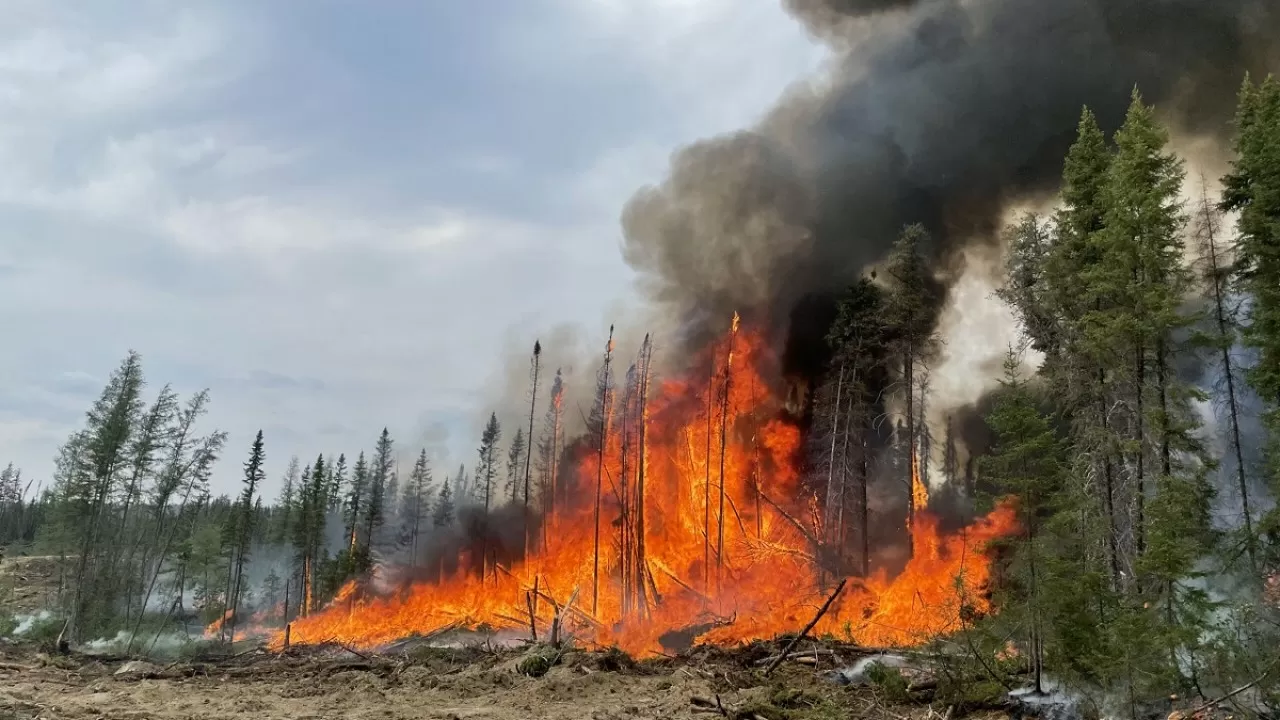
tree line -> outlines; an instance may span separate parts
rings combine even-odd
[[[543,514],[554,500],[551,481],[564,443],[562,373],[556,371],[547,394],[545,416],[531,401],[530,421],[502,448],[503,432],[495,414],[486,423],[471,473],[464,465],[438,482],[425,447],[402,473],[394,440],[384,427],[368,454],[318,454],[310,464],[291,457],[275,500],[264,500],[268,439],[258,430],[244,460],[239,492],[215,496],[209,482],[212,470],[226,452],[226,433],[200,428],[210,398],[205,390],[183,400],[167,384],[149,397],[140,354],[131,351],[111,376],[78,430],[60,447],[50,485],[36,484],[11,465],[0,471],[0,545],[57,557],[57,601],[67,640],[80,642],[125,632],[128,650],[145,650],[176,628],[198,636],[206,624],[221,620],[221,635],[228,640],[245,621],[285,623],[323,607],[347,582],[365,580],[380,556],[404,566],[408,573],[426,576],[430,550],[470,530],[481,537],[487,516],[501,507]]]
[[[1271,77],[1259,85],[1246,79],[1238,102],[1232,167],[1216,197],[1188,182],[1183,161],[1169,149],[1169,133],[1136,90],[1123,124],[1109,136],[1086,108],[1064,166],[1058,209],[1049,215],[1026,214],[1006,230],[1007,266],[999,296],[1018,317],[1024,340],[1008,351],[1000,386],[984,419],[992,444],[965,466],[949,420],[938,452],[926,421],[928,366],[938,350],[930,309],[937,301],[924,251],[929,237],[921,226],[907,227],[882,267],[848,288],[828,337],[832,357],[815,397],[809,476],[816,490],[826,493],[824,541],[830,565],[850,574],[870,571],[867,487],[873,477],[898,477],[906,508],[901,526],[910,526],[917,480],[936,456],[947,487],[981,511],[999,497],[1015,497],[1022,531],[1001,544],[990,595],[999,612],[967,624],[961,638],[982,676],[1010,687],[1029,674],[1037,691],[1061,684],[1112,699],[1113,710],[1136,716],[1168,709],[1169,697],[1195,697],[1247,685],[1242,714],[1280,706],[1280,678],[1274,658],[1280,614],[1265,592],[1280,568],[1280,513],[1274,504],[1280,485],[1280,83]],[[1023,370],[1029,349],[1044,357],[1034,373]]]

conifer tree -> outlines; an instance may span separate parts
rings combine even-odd
[[[371,550],[381,542],[380,533],[386,519],[386,492],[394,467],[393,441],[390,437],[388,429],[384,428],[379,437],[369,469],[369,491],[363,520],[366,540]]]
[[[358,454],[356,463],[353,468],[352,480],[345,504],[345,534],[348,539],[348,549],[354,553],[360,545],[360,532],[366,508],[369,480],[369,471],[367,462],[363,451]],[[367,547],[368,540],[366,535],[365,546]]]
[[[1116,301],[1093,280],[1102,262],[1102,243],[1097,239],[1105,226],[1104,192],[1112,159],[1105,137],[1090,109],[1084,108],[1077,130],[1077,138],[1066,157],[1061,195],[1062,207],[1055,215],[1052,241],[1041,275],[1047,286],[1043,297],[1048,315],[1056,320],[1056,344],[1049,348],[1042,372],[1060,401],[1060,411],[1070,425],[1076,465],[1072,476],[1080,479],[1079,496],[1086,501],[1080,512],[1099,521],[1084,524],[1096,528],[1097,550],[1089,549],[1090,556],[1104,555],[1112,588],[1118,587],[1121,581],[1118,442],[1111,417],[1115,391],[1107,370],[1114,363],[1089,327],[1089,313],[1105,313]]]
[[[1105,206],[1103,230],[1094,236],[1102,261],[1089,275],[1092,286],[1112,300],[1111,307],[1086,314],[1087,330],[1112,369],[1112,377],[1125,388],[1120,395],[1127,407],[1126,441],[1123,445],[1131,484],[1126,490],[1133,542],[1125,553],[1130,568],[1145,551],[1149,525],[1144,506],[1157,487],[1182,478],[1196,485],[1204,482],[1191,467],[1180,473],[1178,454],[1200,452],[1197,441],[1198,419],[1187,407],[1200,394],[1174,376],[1173,363],[1184,351],[1175,335],[1189,328],[1198,318],[1182,310],[1182,299],[1191,293],[1191,275],[1184,263],[1183,231],[1187,222],[1178,200],[1184,175],[1180,159],[1166,151],[1169,136],[1136,90],[1125,123],[1115,135],[1116,151],[1102,195]]]
[[[896,334],[893,343],[903,393],[906,401],[904,415],[905,423],[907,466],[904,483],[908,491],[907,524],[911,527],[916,510],[916,466],[921,428],[917,418],[916,393],[920,370],[936,349],[937,339],[933,329],[937,299],[923,253],[928,237],[923,226],[913,225],[906,228],[895,243],[887,264],[887,270],[892,286],[886,309]]]
[[[816,397],[814,437],[820,439],[816,465],[826,475],[830,539],[836,543],[838,558],[844,559],[850,524],[855,528],[854,550],[859,572],[869,573],[870,553],[867,491],[871,476],[872,451],[871,441],[876,382],[883,373],[886,347],[885,292],[873,282],[874,275],[851,285],[838,305],[837,318],[826,337],[833,354],[825,382],[818,389]]]
[[[242,489],[239,499],[235,527],[235,549],[233,563],[233,576],[230,593],[227,602],[230,612],[230,620],[228,630],[230,642],[235,642],[235,628],[240,603],[246,588],[244,580],[244,566],[248,558],[253,529],[255,500],[259,485],[265,480],[265,471],[263,466],[265,461],[264,440],[263,431],[259,430],[251,447],[250,458],[245,462]]]
[[[1263,423],[1267,431],[1268,475],[1273,496],[1280,494],[1280,81],[1269,76],[1260,86],[1247,77],[1241,90],[1236,122],[1235,148],[1237,155],[1232,171],[1224,180],[1223,209],[1239,212],[1237,245],[1239,284],[1249,299],[1242,335],[1245,344],[1255,352],[1256,360],[1247,373],[1248,382],[1265,404]],[[1280,511],[1273,509],[1264,520],[1263,525],[1269,541],[1270,562],[1275,562],[1275,548],[1280,546]]]
[[[524,478],[523,465],[525,458],[526,445],[523,429],[518,428],[509,448],[505,470],[507,474],[503,492],[510,497],[511,504],[516,505],[520,504]]]
[[[1217,208],[1210,203],[1206,192],[1202,197],[1197,214],[1195,235],[1199,265],[1199,280],[1209,310],[1201,340],[1221,378],[1210,391],[1215,400],[1215,408],[1221,412],[1224,429],[1220,434],[1225,441],[1224,470],[1230,472],[1239,497],[1243,536],[1241,544],[1252,571],[1259,570],[1253,512],[1256,502],[1251,502],[1245,444],[1243,394],[1244,388],[1239,376],[1239,364],[1232,351],[1240,340],[1240,308],[1235,293],[1235,270],[1232,249],[1221,235],[1221,220]]]
[[[426,450],[422,449],[414,465],[404,488],[404,496],[401,504],[402,510],[402,542],[409,550],[411,563],[415,568],[421,544],[423,527],[430,516],[431,506],[431,496],[434,491],[430,465]]]
[[[340,453],[336,461],[329,467],[330,473],[329,484],[327,492],[328,496],[328,509],[332,512],[338,512],[342,510],[344,501],[344,492],[347,482],[347,462],[344,454]]]
[[[1036,692],[1042,692],[1047,637],[1055,619],[1050,610],[1050,592],[1054,585],[1048,558],[1054,543],[1046,537],[1044,518],[1054,510],[1053,503],[1060,495],[1064,478],[1065,451],[1048,419],[1040,413],[1026,380],[1018,375],[1022,359],[1011,347],[1006,356],[999,399],[986,419],[995,436],[991,454],[981,460],[983,477],[1002,493],[1016,498],[1022,534],[1016,541],[1016,559],[1013,573],[1004,577],[1006,585],[1015,584],[1020,589],[1011,597],[1007,597],[1002,611],[1021,618],[1005,617],[1006,622],[1021,620],[1026,630],[1024,639],[1031,665]]]
[[[436,529],[448,527],[453,523],[455,510],[453,500],[453,493],[450,482],[446,481],[441,486],[432,514],[432,524]]]
[[[478,458],[475,473],[476,489],[486,515],[490,512],[493,497],[494,485],[498,472],[498,447],[501,437],[501,428],[495,413],[492,413],[482,433],[480,445],[477,450]]]

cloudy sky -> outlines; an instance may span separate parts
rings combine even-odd
[[[131,347],[142,353],[150,384],[172,383],[183,395],[207,386],[214,400],[205,426],[230,432],[227,455],[214,482],[229,490],[255,430],[266,431],[273,484],[290,456],[367,449],[385,424],[402,445],[439,444],[469,462],[472,430],[498,369],[491,359],[513,340],[565,321],[599,334],[610,312],[632,301],[631,277],[618,252],[620,206],[638,186],[661,179],[670,152],[693,139],[750,124],[789,84],[819,68],[823,54],[773,0],[243,0],[210,2],[9,0],[0,19],[0,250],[0,461],[12,461],[38,480],[49,477],[56,448],[77,425],[108,374]]]

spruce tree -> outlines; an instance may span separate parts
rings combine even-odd
[[[475,474],[476,489],[487,516],[491,508],[494,486],[498,471],[498,444],[501,438],[501,428],[495,413],[492,413],[482,433],[480,445],[477,450],[478,458]]]
[[[387,493],[388,484],[392,477],[394,466],[393,442],[390,437],[388,429],[384,428],[379,437],[369,469],[369,479],[368,500],[365,507],[364,526],[366,541],[370,549],[377,547],[382,540],[380,533],[386,518]]]
[[[450,482],[446,481],[442,485],[434,508],[432,512],[432,523],[435,528],[445,528],[453,524],[455,510],[453,500],[453,493]]]
[[[1232,171],[1224,180],[1223,209],[1238,212],[1238,275],[1240,288],[1248,295],[1248,307],[1242,332],[1244,343],[1255,352],[1256,361],[1247,372],[1248,382],[1265,404],[1263,421],[1267,432],[1268,475],[1273,497],[1280,496],[1280,81],[1269,76],[1261,85],[1256,85],[1247,77],[1241,91],[1236,121],[1235,149],[1237,154]],[[1276,563],[1276,548],[1280,546],[1280,510],[1273,509],[1263,520],[1262,528],[1268,537],[1269,563]]]
[[[434,492],[430,465],[426,450],[422,449],[413,467],[406,485],[402,502],[402,543],[409,550],[411,563],[416,565],[424,525],[430,516],[431,508],[431,496]]]
[[[265,458],[263,430],[259,430],[251,447],[250,456],[244,466],[244,476],[242,480],[242,490],[237,505],[235,529],[235,549],[233,560],[231,591],[227,601],[230,612],[230,620],[228,630],[230,642],[234,642],[236,625],[240,603],[246,588],[244,580],[244,571],[245,563],[248,558],[253,529],[255,500],[259,485],[265,480],[264,462]]]
[[[1117,589],[1121,581],[1121,530],[1118,494],[1120,483],[1119,441],[1111,417],[1115,391],[1108,369],[1115,364],[1091,330],[1089,314],[1109,311],[1115,300],[1094,280],[1103,259],[1099,236],[1105,227],[1104,191],[1113,156],[1093,113],[1085,108],[1077,129],[1077,138],[1066,158],[1063,176],[1062,207],[1054,217],[1053,235],[1043,276],[1048,286],[1043,297],[1050,316],[1056,318],[1057,340],[1041,370],[1059,401],[1060,411],[1070,426],[1073,445],[1076,449],[1072,475],[1080,484],[1073,490],[1082,500],[1083,527],[1093,529],[1094,547],[1088,547],[1089,556],[1104,556],[1111,586]]]
[[[826,477],[827,488],[829,537],[836,545],[838,564],[843,564],[849,544],[849,526],[854,528],[853,550],[859,573],[869,574],[870,553],[868,488],[874,451],[872,441],[876,387],[882,376],[885,363],[887,330],[885,318],[886,294],[871,278],[863,278],[848,288],[839,303],[837,318],[828,332],[827,342],[833,352],[824,383],[817,390],[814,413],[814,437],[819,439],[816,450],[816,466]]]
[[[892,286],[885,311],[894,330],[893,348],[897,358],[897,369],[905,402],[904,414],[906,466],[903,479],[908,494],[907,525],[912,526],[917,508],[917,482],[922,482],[916,471],[921,430],[916,408],[917,390],[925,363],[935,353],[937,342],[934,325],[938,299],[935,295],[934,285],[924,254],[924,246],[929,237],[922,225],[913,225],[904,229],[891,250],[886,269]]]
[[[1002,496],[1010,496],[1016,500],[1021,532],[1014,542],[1015,548],[1011,570],[1002,575],[1001,624],[1023,628],[1022,637],[1032,670],[1035,691],[1042,692],[1046,658],[1059,651],[1069,653],[1080,649],[1063,647],[1054,633],[1061,618],[1054,612],[1065,591],[1061,570],[1066,566],[1057,550],[1060,546],[1045,524],[1053,513],[1060,511],[1066,473],[1066,448],[1056,434],[1050,419],[1041,412],[1027,380],[1020,377],[1021,355],[1011,348],[1006,356],[998,399],[986,420],[995,437],[989,455],[980,460],[983,478]]]
[[[353,553],[361,546],[361,540],[360,533],[368,499],[369,471],[364,452],[358,454],[356,463],[353,468],[352,478],[345,505],[345,534],[347,538],[348,549]],[[367,535],[364,539],[364,547],[368,547],[368,540]]]
[[[506,465],[506,479],[503,493],[509,495],[511,503],[514,505],[522,503],[521,494],[523,487],[525,452],[525,437],[522,429],[518,427],[516,433],[511,442],[508,453]]]
[[[347,462],[344,454],[339,454],[338,458],[330,467],[329,485],[327,490],[328,500],[328,510],[333,511],[342,511],[344,499],[343,493],[347,482]]]

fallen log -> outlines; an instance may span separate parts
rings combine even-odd
[[[839,654],[833,650],[825,649],[814,649],[810,650],[793,651],[784,655],[774,655],[755,661],[754,665],[759,666],[764,666],[774,662],[797,659],[808,659],[814,662],[818,656],[830,656],[838,658]]]

